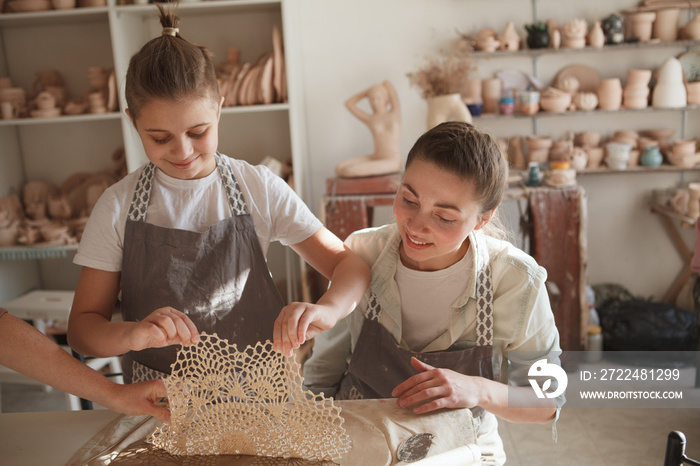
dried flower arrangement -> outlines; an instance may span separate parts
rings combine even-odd
[[[426,99],[433,97],[461,92],[464,83],[470,76],[474,69],[471,58],[469,53],[462,52],[458,54],[444,55],[440,58],[431,58],[425,66],[412,73],[407,74],[411,85],[418,87],[422,93],[422,97]]]

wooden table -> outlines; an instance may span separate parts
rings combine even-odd
[[[652,204],[651,208],[651,212],[658,215],[669,235],[672,242],[676,247],[684,264],[676,277],[663,297],[663,301],[670,304],[674,304],[677,297],[684,285],[690,277],[691,273],[691,264],[693,256],[693,252],[689,250],[679,231],[676,221],[679,221],[680,228],[689,228],[695,225],[696,220],[685,215],[680,214],[668,207],[657,204]]]
[[[120,414],[107,410],[66,411],[0,414],[0,463],[15,466],[64,466],[77,451],[101,429],[115,419]]]

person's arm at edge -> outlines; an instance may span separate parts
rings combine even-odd
[[[102,375],[74,358],[50,339],[22,320],[9,314],[5,314],[0,317],[0,364],[58,389],[95,402],[112,410],[128,414],[148,414],[167,421],[171,418],[169,412],[165,407],[155,405],[167,394],[162,381],[151,381],[138,384],[122,385],[112,382]]]

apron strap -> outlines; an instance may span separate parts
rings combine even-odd
[[[247,215],[248,211],[241,189],[235,177],[234,177],[229,163],[225,163],[222,156],[218,152],[214,154],[217,165],[229,202],[232,212],[234,216]]]
[[[130,207],[128,215],[129,220],[136,221],[145,221],[155,172],[155,164],[149,163],[144,168],[139,176]],[[248,210],[241,189],[231,170],[230,164],[224,162],[221,155],[217,152],[215,156],[217,167],[221,177],[233,215],[237,216],[242,215],[248,215]]]
[[[155,165],[149,162],[142,171],[139,177],[133,196],[128,215],[128,219],[134,221],[145,221],[151,192],[153,176],[155,172]]]
[[[493,327],[493,286],[491,278],[491,267],[486,263],[477,276],[477,293],[476,331],[477,335],[476,346],[480,346],[493,345],[494,336]]]
[[[476,342],[476,346],[486,346],[493,345],[494,336],[493,327],[493,286],[491,278],[491,267],[486,263],[477,276],[477,288],[476,292],[477,296],[476,329],[477,335]],[[368,305],[365,314],[365,319],[378,321],[383,310],[378,297],[374,291],[370,290],[368,298]]]

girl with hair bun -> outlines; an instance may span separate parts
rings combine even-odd
[[[126,111],[141,140],[149,162],[108,189],[97,202],[86,228],[74,260],[82,269],[69,322],[68,338],[71,346],[80,353],[93,356],[123,355],[123,369],[126,382],[163,377],[175,360],[177,346],[196,343],[199,332],[216,333],[243,348],[268,339],[274,340],[275,347],[287,354],[350,313],[369,283],[369,270],[361,260],[321,224],[287,184],[267,169],[225,156],[217,151],[219,121],[224,98],[219,94],[214,65],[208,51],[185,40],[180,33],[180,21],[173,11],[158,5],[163,34],[146,43],[130,60],[126,78]],[[288,245],[332,283],[316,304],[295,302],[285,306],[266,265],[267,248],[272,240]],[[112,312],[119,295],[124,322],[111,322]]]

